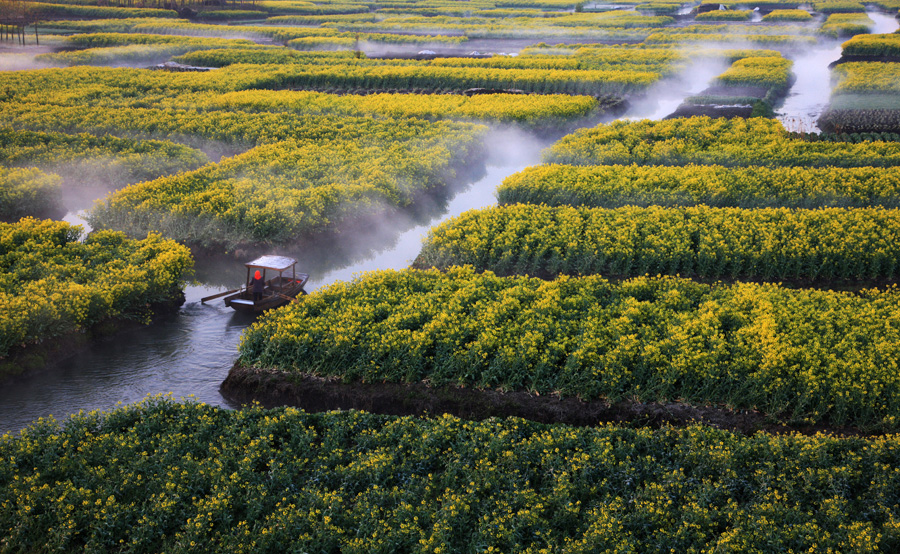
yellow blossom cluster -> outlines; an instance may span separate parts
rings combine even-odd
[[[82,228],[63,222],[25,218],[16,223],[0,223],[0,306],[3,312],[0,318],[0,358],[5,357],[12,348],[49,340],[67,333],[85,331],[95,324],[114,317],[145,320],[151,316],[151,304],[172,301],[179,296],[192,262],[188,249],[172,241],[164,240],[156,234],[139,241],[126,239],[122,233],[103,231],[94,232],[84,241],[78,241]]]

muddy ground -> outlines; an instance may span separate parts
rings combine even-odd
[[[447,413],[466,419],[480,420],[491,417],[518,417],[544,423],[560,423],[578,426],[592,426],[605,423],[653,427],[703,424],[747,435],[760,431],[779,434],[790,433],[812,434],[823,432],[844,436],[866,435],[861,429],[823,425],[787,425],[754,410],[734,410],[724,406],[695,406],[681,402],[643,403],[632,399],[613,403],[602,400],[584,402],[578,399],[539,395],[522,391],[505,392],[450,386],[430,387],[423,383],[344,383],[338,379],[328,379],[309,375],[289,376],[283,373],[247,367],[236,364],[220,387],[221,394],[230,402],[241,405],[258,402],[267,408],[290,406],[313,412],[353,409],[388,415],[405,416],[437,415]]]

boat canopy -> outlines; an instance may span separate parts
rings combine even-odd
[[[259,268],[272,270],[280,272],[284,271],[295,265],[297,261],[291,258],[283,256],[265,255],[245,264],[249,268]]]

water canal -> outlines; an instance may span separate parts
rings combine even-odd
[[[796,80],[781,107],[776,110],[778,118],[788,130],[799,132],[819,132],[816,121],[828,105],[832,85],[829,65],[841,58],[841,41],[836,40],[832,42],[825,41],[793,57],[793,70]],[[874,21],[873,34],[893,33],[900,28],[900,22],[893,16],[871,11],[866,14]]]

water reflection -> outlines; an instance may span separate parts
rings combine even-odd
[[[149,394],[172,392],[176,398],[194,395],[198,400],[217,405],[224,405],[224,401],[218,393],[218,385],[237,355],[236,346],[241,332],[253,321],[252,317],[237,313],[221,305],[201,305],[198,300],[210,290],[205,287],[195,287],[187,291],[188,300],[178,315],[159,324],[122,333],[113,339],[100,342],[68,359],[43,371],[19,378],[0,389],[0,432],[19,430],[35,418],[52,414],[58,417],[80,410],[111,409],[117,402],[128,403],[137,401]]]

